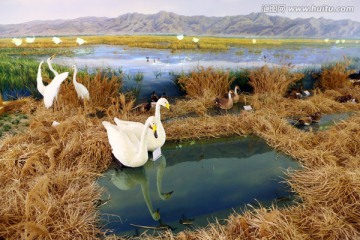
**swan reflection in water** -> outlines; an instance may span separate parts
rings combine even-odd
[[[135,168],[120,168],[122,169],[115,168],[113,174],[111,174],[111,181],[115,186],[121,190],[129,190],[139,185],[140,185],[143,197],[150,213],[152,217],[155,221],[160,221],[160,215],[159,210],[154,210],[150,197],[149,183],[149,179],[146,172],[156,164],[158,164],[157,169],[157,190],[159,197],[163,200],[167,200],[171,198],[173,191],[165,193],[162,192],[162,180],[164,172],[166,165],[166,159],[163,155],[155,162],[149,161],[143,166]]]

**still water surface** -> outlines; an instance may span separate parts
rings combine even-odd
[[[111,195],[110,201],[100,208],[105,229],[111,229],[114,233],[131,235],[144,230],[133,225],[149,226],[154,227],[162,223],[171,226],[175,232],[182,230],[187,227],[195,227],[204,226],[216,219],[224,219],[235,211],[239,212],[247,204],[257,205],[257,201],[268,205],[272,202],[282,199],[291,204],[292,195],[284,181],[284,171],[288,169],[298,169],[299,165],[289,157],[276,152],[261,139],[254,137],[230,138],[177,144],[173,143],[166,143],[162,149],[163,156],[156,161],[148,161],[145,166],[138,168],[128,168],[122,169],[110,168],[98,182],[106,188],[108,193],[103,196]],[[189,226],[181,225],[180,220],[189,219],[193,220],[193,224]],[[160,221],[151,215],[159,208]]]

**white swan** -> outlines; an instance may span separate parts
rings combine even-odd
[[[77,38],[76,40],[76,44],[77,42],[80,46],[81,45],[85,43],[87,42],[85,40],[81,38]]]
[[[165,143],[166,137],[165,129],[164,128],[161,121],[160,108],[162,106],[168,108],[166,109],[170,109],[170,105],[167,99],[165,98],[161,98],[156,102],[155,115],[155,119],[157,127],[158,134],[158,138],[154,138],[153,134],[147,134],[147,139],[146,137],[147,145],[147,149],[152,152],[163,145]],[[139,140],[144,126],[141,122],[124,121],[117,118],[114,118],[115,124],[121,128],[125,129],[125,131],[131,132],[137,136]],[[149,128],[148,133],[150,130]]]
[[[13,42],[16,46],[20,46],[22,43],[22,39],[20,38],[13,38],[12,40],[12,44]]]
[[[52,40],[55,44],[58,44],[62,42],[62,40],[58,37],[53,37]]]
[[[198,43],[200,39],[195,37],[193,37],[192,40],[194,43]]]
[[[184,36],[183,34],[179,34],[178,36],[177,34],[177,39],[179,40],[183,40]]]
[[[52,60],[55,56],[55,54],[53,55],[47,59],[47,63],[49,68],[54,74],[56,76],[60,74],[55,70],[53,69],[52,64]]]
[[[68,77],[69,72],[65,72],[58,75],[46,86],[44,84],[42,80],[41,71],[41,67],[43,63],[43,61],[41,61],[38,68],[37,79],[37,88],[39,92],[43,95],[44,99],[44,103],[46,108],[50,108],[53,104],[55,98],[57,98],[57,95],[59,91],[61,83]]]
[[[147,162],[148,158],[147,143],[146,138],[148,134],[148,130],[150,126],[156,139],[157,136],[157,128],[155,118],[154,116],[150,116],[146,121],[142,129],[140,141],[136,141],[136,137],[134,142],[129,136],[130,133],[124,129],[115,125],[114,125],[109,122],[105,121],[101,122],[107,131],[108,139],[112,149],[112,152],[117,160],[122,164],[128,167],[138,167],[143,165]]]
[[[34,43],[35,39],[35,36],[31,37],[26,37],[25,41],[28,43]]]
[[[72,65],[72,68],[74,72],[73,75],[73,83],[78,96],[78,98],[82,99],[83,100],[89,100],[90,98],[88,89],[82,84],[77,82],[76,79],[77,69],[75,65]]]

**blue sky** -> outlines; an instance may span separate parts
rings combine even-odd
[[[286,8],[280,13],[271,14],[293,18],[304,18],[313,17],[317,18],[322,17],[330,19],[350,19],[360,22],[360,1],[356,0],[253,0],[249,1],[237,0],[95,0],[0,0],[0,24],[6,24],[19,23],[37,20],[72,19],[86,16],[109,17],[116,17],[122,14],[136,12],[149,14],[156,13],[162,10],[173,12],[182,15],[196,15],[215,16],[238,15],[248,14],[252,12],[261,12],[263,6],[272,6],[275,4],[280,4]],[[317,7],[322,6],[336,7],[343,6],[349,6],[353,7],[353,12],[303,12],[305,11],[291,12],[288,10],[290,6],[313,6]]]

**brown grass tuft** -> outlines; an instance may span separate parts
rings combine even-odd
[[[202,67],[198,67],[195,71],[193,71],[188,75],[184,75],[180,77],[178,83],[182,89],[186,91],[188,97],[195,99],[203,99],[204,102],[213,102],[216,97],[221,96],[228,93],[231,84],[234,80],[234,78],[229,79],[229,72],[227,71],[217,70],[211,67],[206,68]]]
[[[348,79],[348,75],[352,72],[348,70],[346,70],[350,63],[350,61],[345,59],[343,62],[339,62],[327,68],[323,68],[321,72],[321,74],[318,81],[317,80],[316,86],[322,89],[323,90],[329,89],[333,89],[335,90],[340,89],[344,87],[348,87],[352,85],[352,84]]]
[[[264,93],[278,94],[279,95],[284,96],[288,89],[291,84],[296,82],[305,76],[301,73],[291,73],[289,67],[285,66],[269,68],[268,64],[263,66],[263,67],[250,71],[249,77],[250,79],[249,83],[253,88],[255,93],[261,94]]]

